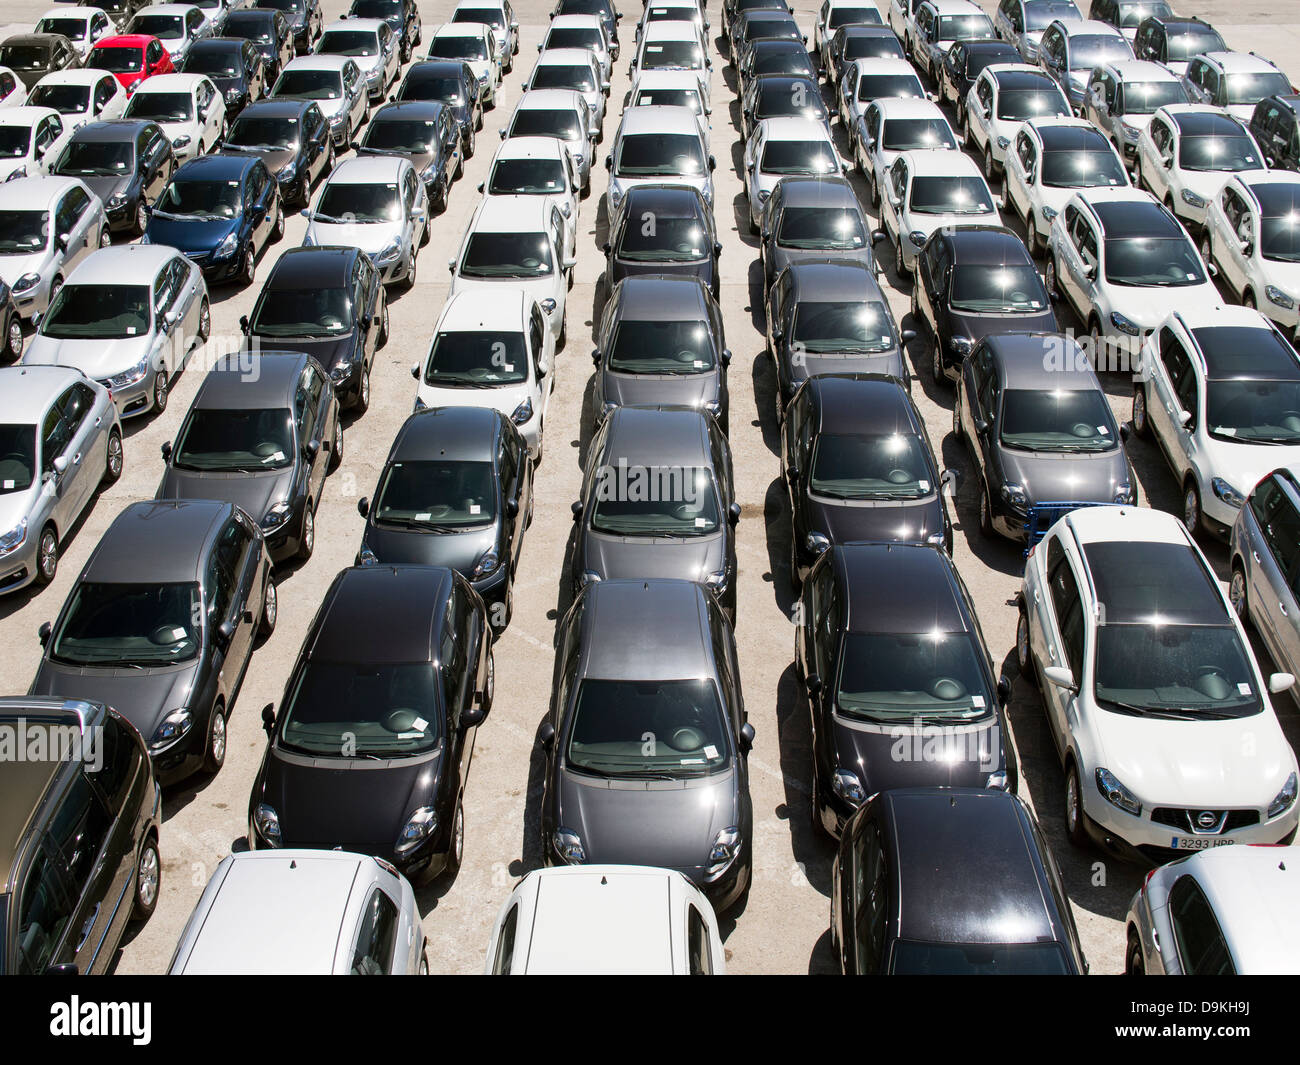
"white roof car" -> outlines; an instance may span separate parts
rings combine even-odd
[[[724,974],[725,958],[714,912],[706,898],[677,871],[645,867],[584,865],[541,869],[525,875],[505,902],[493,927],[486,965],[486,973],[531,975]]]
[[[596,57],[601,73],[603,85],[608,86],[611,74],[612,60],[611,43],[606,34],[603,20],[596,14],[565,14],[553,17],[538,48],[539,52],[563,48],[579,47],[589,50]]]
[[[524,136],[504,139],[494,156],[487,180],[478,187],[486,196],[521,195],[536,196],[557,207],[565,220],[565,243],[561,253],[567,258],[576,257],[576,228],[581,190],[581,179],[571,156],[562,141],[554,137]]]
[[[1026,62],[1034,64],[1037,60],[1039,43],[1046,28],[1054,20],[1082,20],[1083,16],[1073,0],[1001,0],[993,19],[998,37],[1015,45]]]
[[[479,23],[447,22],[437,27],[431,35],[428,57],[432,59],[440,58],[459,59],[467,63],[479,82],[480,97],[485,106],[494,106],[497,92],[502,80],[502,70],[498,55],[495,32],[490,25]]]
[[[61,116],[53,108],[25,105],[20,107],[0,108],[0,181],[25,176],[35,176],[47,174],[73,132],[66,128]]]
[[[710,29],[710,23],[704,10],[704,5],[698,0],[649,0],[645,4],[636,28],[636,39],[639,41],[647,25],[657,22],[668,21],[687,21],[693,23],[702,36]]]
[[[581,94],[571,90],[547,90],[525,91],[521,96],[509,123],[500,130],[502,138],[518,136],[554,136],[565,144],[580,175],[584,196],[590,188],[590,174],[598,131],[591,126],[589,111]]]
[[[864,24],[882,24],[882,17],[873,0],[823,0],[819,8],[814,29],[813,51],[821,57],[824,65],[830,42],[836,31],[843,25]]]
[[[707,46],[700,31],[693,21],[663,21],[649,23],[643,32],[629,72],[634,79],[638,73],[652,69],[670,69],[693,70],[706,87],[712,65]]]
[[[593,52],[583,48],[554,48],[541,52],[523,87],[525,91],[558,88],[580,92],[588,107],[592,126],[600,129],[605,115],[608,86],[603,80],[599,63]]]
[[[1011,140],[1024,120],[1037,117],[1069,117],[1072,112],[1068,101],[1055,81],[1038,68],[1025,64],[993,64],[982,70],[967,94],[965,134],[966,143],[983,157],[985,176],[991,181],[1002,171]]]
[[[343,851],[276,849],[229,854],[218,866],[184,928],[167,972],[173,975],[248,975],[427,974],[426,944],[412,887],[387,861]]]
[[[713,173],[716,163],[701,132],[694,112],[687,107],[655,105],[625,109],[605,163],[610,172],[608,193],[610,208],[617,208],[630,188],[639,184],[670,182],[689,185],[699,190],[707,205],[713,205]]]
[[[452,23],[480,22],[492,27],[498,61],[504,74],[513,70],[513,58],[519,51],[519,23],[508,0],[460,0],[453,10],[448,21]]]
[[[365,77],[369,94],[372,100],[381,98],[389,86],[397,80],[401,66],[399,41],[385,19],[367,18],[348,18],[326,24],[313,49],[317,55],[343,55],[353,58]]]
[[[124,33],[153,35],[159,39],[177,67],[182,63],[194,41],[211,35],[211,27],[203,11],[195,5],[183,3],[168,4],[164,3],[140,8],[128,23]]]
[[[61,114],[65,128],[74,130],[91,121],[122,118],[130,95],[112,73],[98,69],[78,68],[58,71],[46,75],[32,88],[29,100],[32,105],[55,108]]]
[[[1025,678],[1038,681],[1049,729],[1065,772],[1065,826],[1072,843],[1082,847],[1089,840],[1149,862],[1227,843],[1279,842],[1297,829],[1297,761],[1277,721],[1269,695],[1294,685],[1292,674],[1261,675],[1246,636],[1210,564],[1177,518],[1165,512],[1129,506],[1101,506],[1076,509],[1054,523],[1028,555],[1018,606],[1016,657]]]
[[[920,69],[926,72],[934,84],[938,84],[938,74],[948,50],[957,42],[996,37],[992,20],[973,0],[924,0],[913,14],[913,30],[911,36],[911,53]]]
[[[1192,100],[1221,107],[1247,122],[1251,119],[1256,103],[1271,95],[1292,95],[1295,91],[1290,80],[1273,62],[1253,52],[1219,51],[1195,56],[1189,62],[1184,81]]]
[[[641,72],[637,77],[627,98],[626,107],[651,106],[685,106],[695,112],[703,135],[707,137],[710,124],[711,109],[707,92],[701,91],[699,80],[693,71],[655,69]]]
[[[15,108],[25,104],[28,96],[26,85],[10,67],[0,66],[0,109]]]
[[[905,151],[896,158],[880,191],[882,227],[895,246],[895,269],[901,275],[912,271],[921,248],[934,230],[953,225],[1001,225],[1001,220],[996,201],[977,164],[964,153],[937,149]]]
[[[745,147],[743,161],[752,229],[758,231],[764,205],[778,181],[789,175],[827,175],[840,173],[844,167],[825,123],[814,119],[791,117],[765,118],[757,124]]]
[[[846,129],[854,130],[868,105],[874,100],[887,97],[937,100],[936,96],[927,92],[915,70],[907,60],[894,58],[870,58],[855,60],[846,66],[837,89],[839,114]]]
[[[68,38],[84,59],[95,42],[104,37],[116,34],[117,30],[107,13],[101,8],[90,6],[73,6],[66,4],[47,10],[37,21],[32,32],[60,34]]]
[[[1140,135],[1157,109],[1163,106],[1188,102],[1189,96],[1181,80],[1162,64],[1150,61],[1133,59],[1111,62],[1096,67],[1091,73],[1082,106],[1082,116],[1094,122],[1108,137],[1129,163],[1133,160]]]
[[[203,154],[219,143],[225,124],[225,98],[206,75],[172,73],[152,76],[139,83],[123,113],[126,118],[145,119],[157,122],[171,141],[178,163]]]
[[[958,140],[939,105],[926,99],[898,98],[885,97],[871,102],[867,107],[851,140],[854,146],[855,161],[866,176],[872,205],[879,206],[879,192],[889,168],[901,152],[922,149],[958,150]]]
[[[411,368],[419,384],[415,407],[471,406],[493,408],[511,420],[527,443],[530,455],[538,461],[543,449],[545,420],[553,388],[554,337],[546,326],[546,313],[536,300],[519,286],[497,291],[478,289],[463,290],[450,296],[437,321],[423,362]]]

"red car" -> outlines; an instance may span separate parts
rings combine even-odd
[[[110,71],[128,92],[133,92],[141,81],[155,74],[173,73],[175,69],[166,49],[157,37],[143,34],[125,34],[103,38],[94,45],[86,60],[85,67]]]

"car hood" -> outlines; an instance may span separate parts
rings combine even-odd
[[[1001,218],[997,210],[982,214],[922,214],[909,212],[905,217],[909,232],[921,232],[928,236],[937,230],[968,225],[981,225],[1002,226]]]
[[[325,246],[336,246],[355,247],[372,256],[387,247],[391,242],[400,238],[401,228],[397,223],[327,223],[313,220],[308,225],[304,243]]]
[[[36,176],[37,172],[30,159],[26,157],[0,159],[0,180],[6,179],[21,167],[27,168],[28,176]]]
[[[251,473],[219,471],[193,471],[168,465],[156,494],[157,499],[197,499],[220,500],[238,505],[258,523],[272,505],[288,498],[294,479],[293,466],[280,470]]]
[[[468,578],[479,558],[488,550],[499,545],[498,523],[476,529],[453,533],[441,533],[383,526],[367,522],[361,547],[370,549],[381,564],[404,564],[442,566],[455,569]]]
[[[1007,768],[1001,732],[996,715],[976,724],[945,726],[921,724],[918,719],[901,719],[894,724],[854,721],[835,715],[831,730],[835,765],[855,773],[868,796],[889,788],[919,786],[985,787],[989,774]]]
[[[874,264],[870,250],[866,247],[859,249],[837,250],[789,248],[773,243],[771,253],[771,276],[775,278],[788,265],[833,257],[836,262],[847,262],[860,263],[869,268]]]
[[[146,743],[150,742],[165,715],[175,709],[188,706],[193,693],[192,688],[200,658],[176,666],[147,669],[123,668],[84,668],[43,660],[30,689],[31,695],[98,701],[114,708],[129,720],[145,738]]]
[[[726,564],[725,535],[721,530],[710,536],[698,539],[661,537],[651,538],[620,537],[586,530],[581,537],[581,569],[594,571],[604,579],[635,578],[673,578],[702,581],[710,574],[722,570]]]
[[[327,371],[342,362],[350,362],[356,349],[356,334],[355,330],[337,337],[268,337],[256,338],[263,350],[290,350],[309,354],[315,357]]]
[[[1262,264],[1267,281],[1277,287],[1282,289],[1294,298],[1300,295],[1300,263],[1292,263],[1276,261],[1264,261]]]
[[[944,531],[943,509],[937,483],[933,495],[926,499],[910,501],[855,501],[851,503],[832,503],[809,498],[807,502],[809,529],[822,532],[834,543],[875,542],[923,542],[929,537],[942,535]]]
[[[1112,308],[1146,330],[1155,330],[1173,312],[1199,312],[1208,307],[1220,306],[1224,302],[1213,282],[1208,280],[1204,283],[1180,287],[1158,288],[1127,288],[1120,286],[1109,286]]]
[[[872,372],[885,373],[905,381],[908,373],[905,361],[897,348],[885,352],[868,354],[803,354],[801,359],[795,360],[787,352],[785,362],[795,387],[809,377],[825,374],[864,373]]]
[[[1204,448],[1205,456],[1201,465],[1207,476],[1220,475],[1245,497],[1262,478],[1276,468],[1300,464],[1300,445],[1278,445],[1235,443],[1207,437]]]
[[[704,197],[706,204],[712,205],[712,184],[710,178],[697,176],[669,175],[626,176],[612,175],[609,182],[610,201],[614,205],[624,197],[630,189],[644,185],[657,185],[668,184],[689,186],[699,190]]]
[[[133,175],[129,174],[122,175],[84,176],[78,178],[106,205],[115,194],[124,193],[129,187],[132,181]]]
[[[1184,186],[1203,199],[1208,201],[1215,197],[1234,173],[1225,171],[1189,171],[1185,170],[1181,172]],[[1243,173],[1252,173],[1248,171]]]
[[[631,261],[620,258],[614,259],[611,270],[615,282],[629,276],[648,275],[665,275],[675,277],[694,277],[710,285],[713,275],[713,265],[711,257],[695,261]]]
[[[527,383],[480,388],[449,388],[426,385],[422,380],[416,396],[428,407],[456,406],[492,409],[502,412],[506,417],[511,417],[520,404],[532,396],[532,390]]]
[[[652,375],[608,373],[601,376],[604,400],[623,406],[682,406],[699,408],[710,402],[717,401],[720,390],[720,379],[716,370],[711,372],[686,375]]]
[[[296,159],[299,151],[295,148],[260,149],[248,147],[230,147],[222,146],[221,155],[239,156],[262,159],[267,167],[273,174],[277,174]]]
[[[0,533],[15,529],[30,513],[42,489],[39,478],[34,478],[33,484],[26,491],[11,491],[0,494]],[[29,528],[29,536],[35,531]]]
[[[410,161],[418,174],[422,174],[425,169],[436,160],[435,154],[430,152],[410,152],[391,150],[379,150],[366,148],[357,153],[361,157],[383,157],[404,158]]]
[[[101,380],[130,369],[149,353],[152,347],[152,338],[149,334],[106,341],[97,339],[57,339],[38,334],[32,340],[22,360],[30,365],[60,365],[78,368],[92,378]]]
[[[969,313],[949,310],[948,314],[951,331],[954,336],[964,336],[975,342],[988,335],[1014,331],[1053,332],[1057,330],[1056,319],[1050,305],[1041,313],[1007,314]]]
[[[237,218],[215,218],[211,219],[191,218],[168,218],[156,213],[151,216],[147,229],[150,244],[163,245],[175,248],[183,253],[206,254],[211,252],[230,234],[238,231],[241,220]]]
[[[0,279],[12,288],[14,283],[25,274],[32,272],[39,272],[48,259],[48,251],[44,249],[28,254],[12,254],[0,255]]]
[[[1029,452],[1002,447],[1000,453],[1006,480],[1023,486],[1030,503],[1041,503],[1050,501],[1104,503],[1112,503],[1120,485],[1133,482],[1123,447],[1105,453]]]

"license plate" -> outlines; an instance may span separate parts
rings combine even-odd
[[[1213,837],[1189,837],[1183,838],[1173,837],[1172,845],[1174,849],[1183,850],[1200,850],[1234,844],[1235,840],[1231,838]]]

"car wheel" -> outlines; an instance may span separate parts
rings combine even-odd
[[[169,384],[168,373],[160,368],[155,375],[153,394],[154,409],[158,414],[166,410],[169,399]]]
[[[101,249],[111,246],[112,242],[112,234],[106,222],[101,230],[99,241],[99,246]]]
[[[800,594],[802,587],[802,580],[799,574],[799,564],[797,546],[795,541],[796,533],[792,525],[791,535],[789,576],[791,587],[796,594]]]
[[[874,168],[868,164],[867,168],[868,178],[868,187],[870,204],[873,208],[878,209],[880,205],[880,196],[878,183],[875,175]]]
[[[38,545],[36,581],[43,586],[51,583],[57,574],[60,547],[57,533],[53,525],[47,525],[42,531]]]
[[[16,361],[22,356],[24,341],[21,319],[15,314],[10,318],[6,332],[5,348],[9,357]]]
[[[227,730],[226,711],[224,706],[219,700],[212,710],[204,756],[203,770],[210,775],[218,772],[224,764],[227,747]]]
[[[1075,763],[1071,759],[1066,770],[1065,805],[1065,820],[1068,839],[1074,846],[1082,848],[1087,846],[1088,840],[1083,811],[1080,777]]]
[[[368,410],[371,396],[370,369],[363,364],[357,398],[354,404],[354,408],[359,414],[363,414]]]
[[[1042,257],[1047,251],[1046,240],[1039,233],[1031,211],[1025,222],[1028,238],[1029,249],[1032,257]]]
[[[1016,654],[1017,664],[1020,674],[1027,679],[1034,680],[1035,676],[1030,650],[1028,617],[1026,609],[1022,602],[1019,607],[1016,634]]]
[[[155,910],[160,892],[162,869],[157,842],[152,834],[144,841],[137,859],[136,880],[132,913],[132,919],[138,921],[147,920]]]
[[[495,672],[494,653],[489,647],[486,667],[487,675],[485,682],[483,696],[483,707],[485,713],[490,712],[493,704],[495,684]],[[513,607],[513,589],[511,588],[508,601],[509,605],[505,624],[508,624]]]
[[[305,561],[311,558],[314,548],[314,514],[312,502],[309,498],[304,505],[304,511],[297,555],[300,560]]]
[[[277,201],[276,206],[276,220],[273,228],[271,240],[272,244],[278,242],[283,238],[285,231],[285,215],[282,202]]]
[[[412,288],[415,284],[417,279],[417,256],[414,248],[410,254],[410,260],[406,276],[404,280],[404,287],[408,290]]]
[[[133,230],[133,234],[137,237],[142,235],[147,227],[148,219],[145,202],[142,198],[137,205]]]
[[[1150,426],[1147,413],[1145,390],[1141,385],[1135,385],[1133,397],[1131,420],[1134,431],[1139,437],[1150,438]]]
[[[934,337],[931,345],[932,349],[931,369],[934,382],[939,388],[946,388],[949,382],[943,367],[940,344],[938,337]]]
[[[272,575],[268,573],[264,594],[264,598],[259,627],[259,636],[263,639],[269,638],[274,632],[278,618],[278,591]]]
[[[1136,976],[1145,974],[1145,962],[1139,938],[1135,932],[1129,931],[1126,954],[1125,975]]]
[[[991,183],[995,176],[995,169],[996,165],[992,153],[991,142],[985,145],[983,162],[984,172],[987,179]]]
[[[463,856],[464,834],[464,826],[463,803],[458,800],[453,822],[451,839],[446,859],[446,863],[439,878],[442,884],[447,885],[454,881],[460,869]]]
[[[906,279],[907,273],[902,248],[902,237],[900,232],[899,237],[895,245],[895,269],[898,280]]]
[[[197,338],[199,342],[205,342],[209,339],[211,332],[211,313],[210,304],[208,299],[205,295],[201,303],[199,317],[199,321],[197,333]]]
[[[1184,487],[1183,500],[1183,522],[1188,532],[1194,537],[1199,533],[1201,527],[1202,515],[1201,501],[1198,487],[1194,481],[1189,479]]]
[[[331,447],[331,454],[328,467],[331,472],[342,464],[344,443],[342,422],[340,417],[336,417]]]
[[[1049,256],[1045,266],[1045,286],[1051,299],[1058,299],[1060,294],[1057,282],[1057,270],[1054,257]]]
[[[377,337],[377,347],[383,347],[388,342],[390,334],[390,324],[388,303],[386,297],[384,297],[379,333]]]
[[[1233,564],[1229,588],[1229,601],[1238,619],[1245,627],[1249,622],[1248,599],[1247,584],[1245,574],[1240,564]]]
[[[1212,262],[1212,246],[1209,232],[1207,229],[1200,240],[1200,254],[1207,265]]]
[[[106,448],[106,455],[105,468],[101,483],[105,485],[110,485],[114,483],[120,478],[123,471],[123,445],[120,430],[114,428],[110,433]]]
[[[252,284],[255,278],[256,262],[251,242],[245,249],[238,278],[240,285],[246,287]]]
[[[988,538],[995,537],[995,530],[993,522],[991,502],[987,484],[982,481],[979,504],[979,528],[982,535]]]

